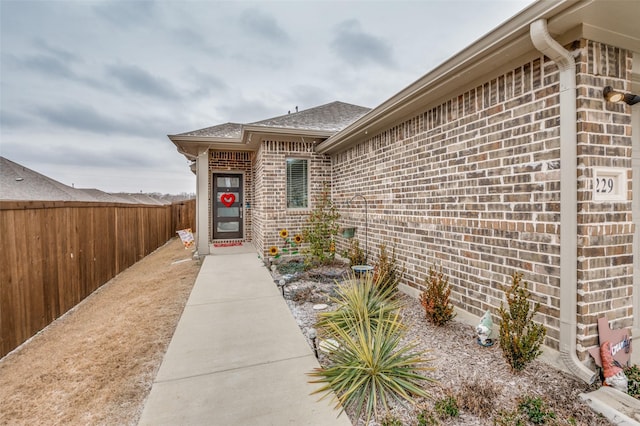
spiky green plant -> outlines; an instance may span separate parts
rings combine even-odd
[[[326,333],[338,342],[339,346],[328,354],[329,366],[314,369],[309,375],[314,378],[310,383],[323,384],[312,394],[323,393],[322,399],[331,395],[336,401],[336,408],[354,408],[358,417],[365,411],[367,424],[373,415],[378,416],[377,407],[381,403],[385,410],[389,411],[388,400],[393,399],[414,402],[413,396],[430,396],[420,385],[422,381],[434,381],[417,373],[418,370],[433,370],[423,365],[430,360],[425,358],[423,352],[416,351],[416,344],[402,344],[403,330],[398,311],[394,312],[389,318],[384,311],[379,311],[376,319],[377,325],[372,327],[372,317],[365,315],[360,321],[354,316],[344,316],[345,324],[338,324],[332,321],[326,321],[323,327]]]
[[[376,286],[372,274],[366,274],[363,278],[356,277],[352,271],[345,281],[337,286],[336,295],[330,299],[338,308],[333,311],[323,312],[318,315],[319,319],[317,326],[321,333],[330,324],[342,328],[348,333],[352,325],[367,319],[371,326],[375,328],[380,320],[387,320],[392,317],[394,312],[401,307],[397,300],[392,298],[394,290],[390,288],[380,288]]]
[[[514,273],[512,277],[512,285],[506,292],[508,308],[506,308],[502,302],[499,311],[499,315],[501,319],[500,328],[500,345],[505,359],[514,371],[518,372],[524,369],[527,364],[539,356],[542,352],[540,348],[546,334],[545,325],[534,323],[533,318],[540,308],[540,303],[534,303],[532,308],[529,300],[531,295],[526,287],[526,283],[522,284],[522,274]]]

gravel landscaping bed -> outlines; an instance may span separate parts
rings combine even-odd
[[[492,425],[501,418],[500,412],[514,411],[522,397],[541,398],[547,405],[547,410],[555,415],[554,419],[549,418],[546,424],[567,425],[609,425],[608,420],[595,413],[579,399],[579,394],[595,389],[565,373],[554,368],[539,360],[535,360],[520,373],[514,374],[503,358],[501,349],[498,343],[488,347],[477,345],[474,327],[455,320],[441,327],[434,326],[427,321],[419,300],[400,293],[399,297],[403,304],[402,319],[407,328],[406,341],[416,341],[420,350],[426,351],[433,371],[425,372],[426,376],[437,380],[437,384],[424,383],[433,398],[427,399],[417,399],[417,405],[394,403],[387,419],[388,424],[417,425],[420,413],[430,414],[433,422],[424,424],[461,425]],[[336,285],[349,270],[345,265],[336,265],[283,276],[289,282],[285,287],[285,299],[302,332],[308,339],[309,331],[314,328],[318,317],[318,304],[326,304],[328,310],[334,309],[330,299],[335,293]],[[459,403],[459,416],[439,418],[434,409],[435,402],[447,395],[453,395]],[[365,426],[364,418],[356,419],[353,412],[346,411],[355,426]],[[326,365],[328,360],[323,352],[319,351],[320,365]],[[275,270],[272,274],[276,282],[284,278]],[[368,426],[385,424],[379,421],[371,421]],[[512,421],[503,424],[516,424]]]

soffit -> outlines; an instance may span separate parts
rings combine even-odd
[[[173,135],[168,135],[169,139],[176,145],[178,151],[190,160],[194,160],[200,153],[210,150],[231,151],[257,151],[261,143],[266,140],[296,141],[318,143],[323,141],[336,132],[334,131],[326,131],[291,129],[277,129],[246,125],[243,128],[242,138],[220,138],[197,136]]]

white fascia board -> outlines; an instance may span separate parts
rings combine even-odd
[[[327,138],[336,133],[335,131],[310,130],[303,129],[270,127],[245,125],[242,129],[242,134],[240,138],[219,138],[203,136],[173,135],[168,135],[168,137],[174,144],[180,153],[190,160],[194,160],[203,149],[213,149],[235,151],[255,151],[258,147],[262,136],[271,135],[290,137],[305,137],[323,139]],[[258,137],[251,137],[255,134]]]
[[[277,135],[296,136],[311,137],[324,138],[332,136],[336,133],[335,131],[315,130],[292,128],[272,127],[249,125],[247,125],[243,127],[243,139],[247,133],[267,135]]]

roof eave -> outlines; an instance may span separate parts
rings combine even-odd
[[[322,138],[326,138],[334,135],[336,131],[309,129],[290,128],[249,125],[245,125],[243,128],[243,137],[247,134],[277,135],[296,136],[303,136]]]
[[[185,156],[189,160],[195,160],[199,153],[212,149],[235,151],[256,151],[262,137],[253,137],[253,135],[268,136],[304,137],[324,139],[336,133],[335,131],[315,130],[247,125],[243,125],[240,138],[225,138],[206,136],[167,135],[177,148],[178,152]]]
[[[167,135],[168,137],[176,147],[178,152],[191,161],[195,160],[200,153],[216,147],[226,147],[226,149],[235,150],[242,150],[248,148],[243,143],[242,139],[236,138],[220,138],[200,136],[174,135]]]

